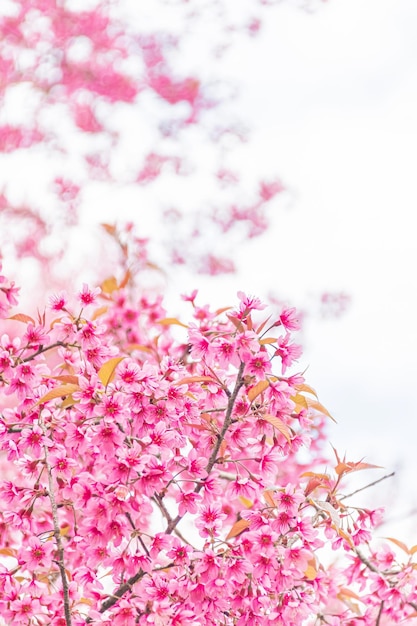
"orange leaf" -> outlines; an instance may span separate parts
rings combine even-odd
[[[316,562],[314,558],[310,559],[309,559],[307,568],[304,573],[304,576],[309,580],[314,580],[317,576]]]
[[[342,596],[351,598],[363,602],[359,596],[348,588],[342,587],[339,592],[338,595],[338,597]]]
[[[219,450],[219,457],[223,459],[225,458],[226,454],[227,447],[227,443],[225,439],[222,440]]]
[[[60,407],[64,409],[72,406],[77,403],[76,402],[73,397],[72,395],[68,395],[63,401]]]
[[[102,223],[101,225],[109,234],[114,236],[116,232],[116,228],[115,225],[108,224],[106,223]]]
[[[388,537],[385,538],[390,541],[396,545],[403,550],[406,554],[410,554],[410,551],[406,545],[402,542],[394,538]]]
[[[317,401],[309,399],[311,398],[306,398],[307,403],[309,408],[312,408],[318,412],[327,416],[331,419],[336,423],[338,423],[336,421],[326,408],[320,403]]]
[[[248,508],[252,508],[253,504],[253,501],[243,496],[239,496],[239,500],[244,506]]]
[[[243,324],[242,323],[240,319],[230,314],[226,316],[228,317],[228,319],[234,324],[236,328],[239,332],[243,332],[244,330]]]
[[[216,310],[215,315],[216,313],[216,316],[220,315],[228,310],[229,310],[232,308],[229,306],[225,307],[223,307]]]
[[[367,469],[381,469],[381,466],[360,462],[348,462],[342,461],[344,462],[339,462],[335,469],[336,473],[339,475],[346,474]]]
[[[17,553],[16,550],[15,550],[11,548],[0,548],[0,555],[15,557]]]
[[[31,323],[35,325],[36,323],[34,319],[30,316],[25,314],[19,313],[7,318],[7,319],[19,321],[25,323]]]
[[[128,269],[125,274],[125,275],[120,283],[119,288],[121,289],[125,287],[128,283],[132,276],[130,270]]]
[[[274,500],[272,495],[270,491],[266,490],[263,493],[264,498],[267,503],[268,504],[272,507],[274,508],[276,507],[276,503]]]
[[[250,525],[248,520],[240,519],[233,525],[228,534],[226,537],[226,541],[232,538],[237,536],[247,529]]]
[[[330,486],[328,478],[323,480],[317,477],[314,477],[309,480],[307,484],[304,492],[306,496],[307,496],[317,489],[317,488],[321,488],[328,491],[330,490]]]
[[[111,276],[103,281],[100,286],[101,286],[102,292],[106,294],[111,294],[118,289],[117,279],[113,276]]]
[[[301,474],[300,477],[313,477],[325,480],[329,480],[330,478],[329,474],[310,472],[312,471],[308,471]]]
[[[256,334],[260,334],[267,323],[270,320],[271,316],[270,314],[259,326],[256,330]]]
[[[274,344],[277,340],[277,338],[275,337],[267,337],[259,340],[259,344],[262,345]]]
[[[164,318],[156,321],[158,323],[165,326],[172,325],[177,325],[181,326],[185,328],[189,327],[178,320],[179,319],[173,318]]]
[[[66,384],[55,388],[51,390],[43,396],[37,401],[35,406],[38,405],[43,404],[51,400],[58,398],[63,398],[79,390],[80,388],[78,384]]]
[[[346,540],[352,549],[355,549],[355,546],[353,540],[350,536],[350,535],[340,528],[337,528],[337,531],[339,535],[340,536]]]
[[[262,416],[262,420],[263,419],[271,424],[287,439],[288,443],[291,443],[291,437],[292,433],[290,428],[278,417],[266,414]]]
[[[105,388],[113,380],[115,373],[116,368],[121,361],[125,359],[125,357],[114,357],[109,360],[102,365],[98,372],[98,376]]]
[[[152,352],[152,349],[147,346],[140,344],[128,344],[126,349],[130,352],[136,350],[142,351],[150,353]]]
[[[192,376],[190,377],[186,377],[175,382],[174,384],[177,385],[189,384],[201,382],[220,384],[217,380],[212,377],[208,376]]]
[[[306,384],[300,384],[295,387],[299,392],[303,391],[309,393],[313,395],[318,399],[318,397],[316,391],[310,386]]]
[[[73,375],[62,375],[51,377],[50,378],[54,380],[57,380],[64,383],[68,383],[78,385],[78,377]]]
[[[306,397],[300,393],[295,394],[297,395],[291,396],[291,400],[295,403],[296,407],[295,408],[297,413],[304,409],[313,409],[320,413],[330,417],[335,423],[336,421],[326,408],[320,403],[318,401],[308,397]],[[307,385],[299,385],[298,389],[305,387],[304,391],[307,391],[316,395],[313,389]]]
[[[92,321],[96,320],[99,317],[104,314],[108,311],[108,307],[107,306],[103,306],[95,310],[91,318]]]
[[[302,395],[297,393],[296,395],[290,397],[290,398],[295,404],[295,410],[297,414],[303,410],[308,409],[307,399]]]
[[[247,395],[250,402],[251,402],[268,388],[270,384],[268,380],[261,380],[256,384],[252,387],[249,390]]]

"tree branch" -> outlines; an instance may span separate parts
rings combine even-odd
[[[225,436],[232,422],[232,416],[233,408],[239,392],[243,385],[243,374],[245,363],[242,362],[239,368],[234,389],[229,398],[224,422],[207,464],[206,471],[209,475],[216,462],[218,453]],[[100,609],[101,614],[116,604],[121,597],[127,592],[132,589],[133,585],[142,578],[145,574],[144,570],[140,570],[125,583],[119,586],[115,592],[104,601]],[[183,516],[177,515],[174,519],[170,516],[160,497],[155,496],[154,500],[158,505],[167,520],[166,534],[170,534],[174,532],[178,524]],[[204,480],[196,486],[194,492],[199,493],[204,485]],[[87,618],[86,622],[91,623],[91,619]]]
[[[338,498],[340,501],[350,497],[364,490],[373,486],[386,479],[393,477],[395,475],[395,471],[391,473],[386,475],[368,484],[363,487],[359,488],[351,493]]]
[[[57,562],[62,582],[63,590],[64,610],[66,626],[72,626],[72,621],[70,608],[69,587],[65,568],[64,557],[64,550],[62,542],[59,524],[57,505],[55,497],[52,469],[48,459],[48,448],[44,444],[45,464],[47,470],[48,480],[48,494],[51,504],[52,518],[53,520],[54,536],[57,548],[58,558]]]
[[[40,354],[50,350],[57,347],[68,347],[70,344],[60,341],[58,341],[54,343],[47,346],[42,345],[38,348],[39,349],[27,357],[21,359],[21,362],[27,362],[34,359],[34,358]],[[72,346],[75,347],[77,346]]]

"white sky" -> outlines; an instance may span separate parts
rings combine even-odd
[[[312,16],[282,3],[270,18],[257,42],[252,42],[231,61],[231,72],[241,80],[240,111],[254,129],[250,154],[241,156],[252,169],[274,169],[293,192],[292,204],[276,212],[275,226],[264,240],[243,250],[241,275],[217,285],[213,297],[231,299],[238,288],[255,294],[271,286],[295,302],[308,303],[308,296],[324,290],[343,290],[352,296],[351,310],[338,321],[307,320],[305,336],[307,375],[322,401],[336,417],[338,425],[330,428],[332,444],[354,462],[366,455],[366,461],[385,466],[386,471],[358,475],[363,485],[392,470],[398,469],[396,482],[386,482],[377,490],[379,503],[397,501],[396,515],[401,515],[417,506],[417,491],[414,478],[417,471],[416,437],[417,433],[416,387],[417,368],[416,287],[417,250],[414,214],[417,207],[417,3],[413,0],[331,0]],[[404,520],[401,531],[412,534],[417,517]]]

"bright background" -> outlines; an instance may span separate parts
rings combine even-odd
[[[416,167],[417,135],[417,3],[413,0],[332,0],[311,14],[283,3],[269,15],[258,40],[240,48],[230,59],[230,72],[241,83],[239,111],[253,129],[250,151],[242,153],[242,163],[256,171],[274,168],[290,190],[290,198],[276,209],[273,227],[265,238],[236,251],[243,269],[237,278],[225,279],[200,291],[217,302],[233,299],[237,289],[260,294],[274,288],[293,303],[308,306],[318,292],[336,290],[347,292],[353,300],[347,314],[335,320],[307,317],[302,338],[306,350],[302,366],[308,366],[307,378],[339,423],[329,428],[331,442],[348,460],[357,461],[364,457],[367,462],[384,466],[384,470],[358,474],[358,484],[365,484],[396,469],[396,476],[365,492],[363,501],[388,504],[389,528],[412,539],[417,537],[416,518],[409,514],[417,509],[416,398],[417,356],[417,331],[415,319],[417,300],[415,273],[417,265],[415,213],[417,205]]]

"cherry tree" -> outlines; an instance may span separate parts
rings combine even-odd
[[[324,454],[325,422],[331,417],[301,373],[293,372],[302,350],[292,337],[299,327],[295,309],[283,309],[278,317],[269,315],[258,298],[239,292],[236,307],[218,311],[197,303],[196,292],[184,296],[190,307],[190,323],[167,316],[161,300],[138,296],[127,282],[91,288],[85,284],[77,294],[56,292],[37,319],[9,309],[17,303],[17,287],[3,275],[0,280],[1,310],[9,331],[1,337],[2,414],[0,424],[3,478],[0,485],[1,535],[0,601],[3,624],[294,624],[367,625],[415,622],[417,605],[415,554],[417,550],[395,539],[373,545],[371,532],[381,522],[381,511],[355,507],[354,494],[345,489],[345,476],[374,466],[340,458],[336,451],[333,464]],[[328,552],[340,555],[335,561]]]
[[[131,19],[132,3],[41,0],[6,1],[0,20],[1,164],[8,180],[0,198],[1,242],[5,271],[0,266],[0,467],[0,624],[71,626],[90,624],[242,625],[373,626],[417,622],[416,548],[395,538],[375,539],[383,512],[356,505],[350,474],[376,468],[360,460],[347,460],[326,444],[326,424],[332,417],[300,369],[299,315],[294,308],[276,304],[270,308],[256,297],[238,291],[234,305],[214,310],[196,290],[181,295],[189,313],[179,317],[166,310],[161,291],[149,284],[149,275],[185,265],[215,275],[235,269],[227,247],[241,238],[260,236],[268,226],[267,208],[286,192],[279,178],[268,176],[245,187],[245,177],[231,166],[233,148],[245,139],[245,129],[230,116],[228,88],[206,70],[194,71],[188,40],[210,43],[197,53],[219,65],[236,37],[257,35],[269,3],[249,0],[236,11],[226,2],[164,2],[160,6],[166,22],[158,28],[144,3],[141,23]],[[80,280],[82,268],[73,262],[71,239],[87,229],[92,210],[105,238],[100,249],[94,228],[90,242],[98,256],[89,284]],[[12,261],[25,262],[38,263],[44,289],[30,289],[31,307],[20,306]],[[127,211],[116,225],[96,204],[106,194],[119,201],[143,197],[142,214],[149,218],[151,229]],[[217,181],[212,201],[198,200],[198,211],[191,210],[182,187],[200,190],[202,179]],[[179,206],[149,192],[160,180]],[[197,152],[202,140],[210,147],[210,159]],[[208,27],[210,38],[199,36]]]

